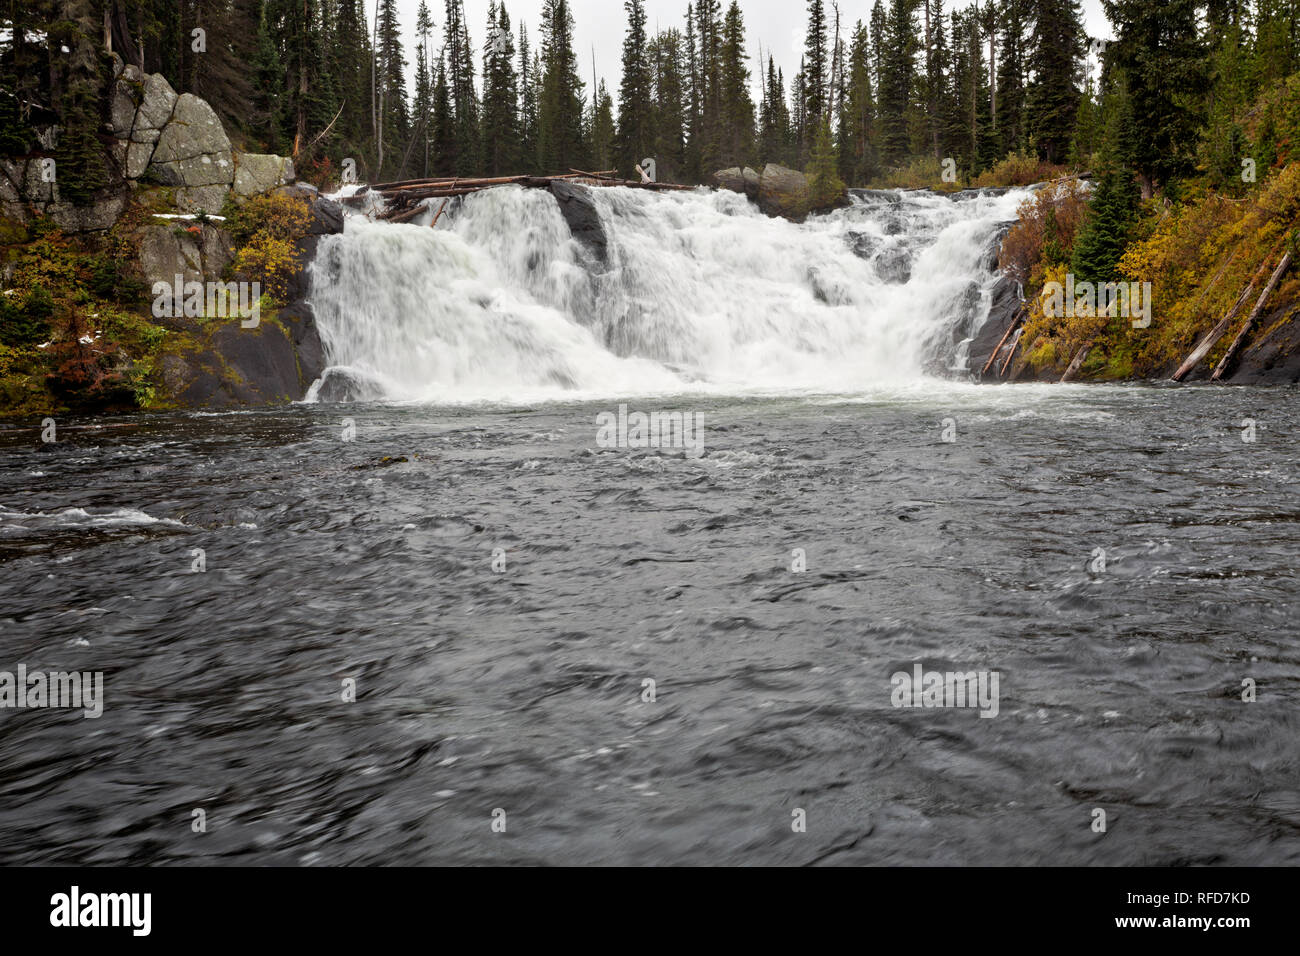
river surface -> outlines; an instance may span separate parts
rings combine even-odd
[[[307,405],[272,411],[59,421],[58,442],[41,445],[36,421],[0,426],[0,669],[103,671],[105,703],[99,720],[73,710],[0,709],[0,864],[1300,864],[1300,659],[1296,623],[1300,583],[1300,420],[1295,389],[977,386],[921,381],[914,388],[848,396],[681,396],[642,405],[703,414],[705,452],[599,447],[595,419],[621,400],[541,405]],[[937,671],[997,671],[999,710],[893,707],[891,676],[919,664]]]

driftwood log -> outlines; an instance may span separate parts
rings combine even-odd
[[[690,190],[696,187],[668,183],[644,182],[614,178],[616,170],[591,172],[573,170],[566,174],[543,176],[522,175],[484,178],[443,177],[376,184],[362,187],[358,192],[344,201],[350,205],[361,205],[369,194],[377,194],[385,200],[387,208],[378,218],[395,223],[406,222],[414,218],[424,207],[420,204],[427,199],[460,197],[498,186],[517,185],[527,188],[547,188],[556,181],[599,187],[619,186],[657,191]]]
[[[1219,323],[1200,341],[1172,377],[1173,381],[1181,382],[1209,353],[1228,330],[1255,289],[1258,282],[1267,268],[1267,257],[1249,283],[1243,290],[1235,304]]]
[[[1283,257],[1245,323],[1216,368],[1212,376],[1212,381],[1220,381],[1229,369],[1256,322],[1264,310],[1268,300],[1291,263],[1291,255],[1288,251]]]

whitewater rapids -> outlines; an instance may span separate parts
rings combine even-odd
[[[574,237],[549,192],[509,186],[469,195],[433,229],[429,211],[413,224],[376,223],[352,214],[343,234],[324,238],[311,273],[311,299],[331,366],[308,400],[446,402],[575,400],[619,395],[864,393],[884,387],[923,386],[929,376],[965,371],[965,344],[987,317],[993,284],[992,252],[1028,192],[966,193],[959,200],[922,192],[855,192],[851,207],[800,224],[769,218],[738,193],[705,191],[662,193],[615,188],[589,190],[608,238],[608,263],[601,263]]]

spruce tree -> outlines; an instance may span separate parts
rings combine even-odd
[[[1198,33],[1199,0],[1104,0],[1107,13],[1119,36],[1107,53],[1125,73],[1134,115],[1142,120],[1134,131],[1137,137],[1131,151],[1132,163],[1142,183],[1143,196],[1150,196],[1154,188],[1190,171],[1201,124],[1208,82],[1205,52]]]
[[[652,113],[653,106],[651,69],[648,57],[646,26],[646,14],[643,0],[625,0],[624,6],[628,21],[627,32],[623,43],[622,64],[617,131],[617,167],[626,175],[632,175],[633,168],[650,155],[653,148]]]
[[[801,141],[806,149],[810,151],[818,132],[821,118],[828,113],[829,106],[827,85],[830,68],[830,53],[828,49],[827,20],[823,0],[808,0],[808,19],[803,60],[804,101],[806,124],[800,131]]]
[[[687,79],[682,35],[676,28],[663,32],[650,43],[650,56],[654,78],[653,105],[653,140],[652,155],[656,158],[658,179],[667,182],[682,182],[686,172],[687,159],[686,144],[687,117],[686,113]]]
[[[583,82],[578,74],[576,57],[572,44],[573,20],[567,0],[545,0],[542,15],[542,73],[539,103],[538,138],[538,161],[543,170],[554,173],[566,172],[569,168],[583,168],[585,150],[583,124]]]
[[[504,2],[498,5],[494,1],[490,6],[484,51],[483,74],[482,157],[484,170],[492,177],[517,172],[520,159],[518,120],[518,81],[514,66],[515,49],[511,23]]]
[[[1029,0],[1029,12],[1033,22],[1027,67],[1033,78],[1026,92],[1025,120],[1029,138],[1041,158],[1051,163],[1061,163],[1066,160],[1072,140],[1080,93],[1078,82],[1086,40],[1078,0]]]
[[[749,88],[750,75],[745,48],[745,26],[738,0],[732,0],[723,22],[720,67],[720,84],[721,116],[718,163],[724,167],[743,166],[751,162],[754,150],[755,111]]]
[[[842,173],[855,185],[866,185],[877,173],[875,133],[875,106],[871,78],[870,46],[866,26],[859,20],[852,36],[848,72],[848,103],[842,135],[849,144],[849,163],[841,166]]]
[[[842,201],[845,190],[845,185],[839,174],[834,146],[831,135],[829,121],[823,116],[816,135],[810,163],[807,169],[810,207],[814,210],[830,209]]]
[[[1117,278],[1117,265],[1130,239],[1138,207],[1137,189],[1130,173],[1116,164],[1111,164],[1102,177],[1088,206],[1087,216],[1075,239],[1071,264],[1076,280],[1097,283],[1111,282]]]

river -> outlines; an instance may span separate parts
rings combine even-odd
[[[1300,459],[1296,391],[1194,387],[978,386],[926,379],[851,393],[714,394],[529,402],[320,404],[226,414],[185,413],[59,422],[58,441],[43,445],[33,422],[0,426],[0,670],[103,671],[103,711],[0,709],[0,862],[72,864],[1295,864],[1300,861],[1300,655],[1296,640]],[[595,419],[620,405],[697,412],[704,425],[702,453],[601,445]],[[998,673],[997,716],[966,708],[896,707],[892,680],[921,663],[923,670]]]

